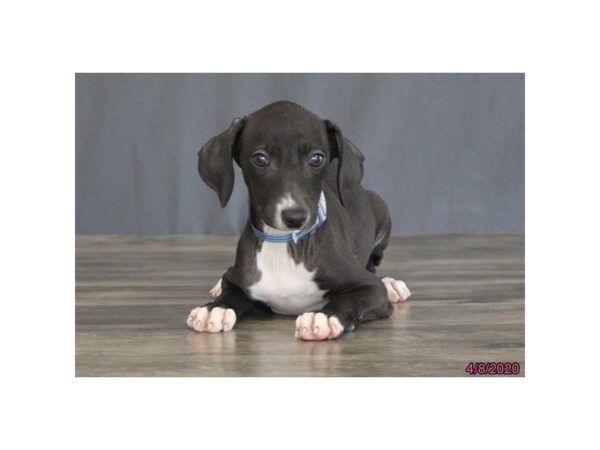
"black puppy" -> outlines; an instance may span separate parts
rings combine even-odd
[[[375,193],[361,188],[364,156],[354,144],[342,136],[340,129],[330,121],[325,121],[298,105],[283,101],[271,104],[241,119],[234,119],[228,129],[211,139],[199,152],[198,170],[202,178],[218,195],[223,208],[231,197],[234,181],[233,159],[241,167],[250,195],[250,216],[238,243],[236,260],[210,292],[215,299],[212,303],[192,310],[187,320],[187,325],[199,332],[230,331],[238,318],[253,309],[269,309],[276,313],[297,315],[295,337],[307,340],[332,339],[352,330],[361,322],[389,317],[393,310],[391,303],[405,300],[411,295],[404,282],[374,275],[389,240],[391,229],[389,212],[383,200]]]

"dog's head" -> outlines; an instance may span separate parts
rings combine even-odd
[[[293,230],[308,227],[316,220],[318,202],[328,170],[332,167],[336,169],[337,186],[340,199],[343,205],[345,195],[361,181],[363,173],[363,156],[358,148],[343,136],[339,128],[332,122],[321,119],[297,104],[281,101],[269,105],[243,118],[234,119],[229,128],[206,143],[199,152],[198,168],[201,178],[218,194],[222,207],[226,205],[232,193],[234,180],[233,159],[240,166],[249,191],[253,207],[260,220],[270,227],[281,230]],[[338,162],[330,167],[333,160]]]

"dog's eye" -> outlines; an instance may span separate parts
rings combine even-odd
[[[257,153],[253,155],[252,154],[252,159],[255,165],[259,167],[264,167],[268,165],[269,161],[268,156],[263,153]]]
[[[324,159],[324,155],[320,153],[316,153],[312,155],[311,155],[309,159],[309,164],[314,167],[318,167],[323,163]]]

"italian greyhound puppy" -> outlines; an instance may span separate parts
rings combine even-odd
[[[235,261],[209,293],[215,298],[211,303],[192,310],[187,320],[188,326],[199,332],[228,332],[240,317],[253,310],[269,310],[278,314],[297,315],[294,337],[305,340],[321,340],[338,338],[362,322],[386,318],[392,314],[394,303],[407,300],[411,293],[404,282],[388,277],[379,278],[375,273],[390,238],[391,222],[387,206],[377,194],[361,187],[364,157],[356,145],[343,136],[339,128],[331,121],[323,120],[297,104],[281,100],[242,118],[235,118],[229,127],[206,143],[199,152],[198,170],[203,181],[217,193],[222,207],[226,206],[233,190],[234,178],[233,161],[240,166],[250,195],[250,215],[238,242]]]

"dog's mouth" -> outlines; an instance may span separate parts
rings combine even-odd
[[[293,226],[286,225],[282,220],[277,220],[276,223],[271,223],[268,221],[262,220],[264,232],[277,235],[278,234],[285,234],[305,229],[310,226],[310,222],[312,215],[310,215],[303,221],[298,223]]]
[[[309,228],[316,221],[316,212],[303,210],[301,211],[293,211],[289,212],[283,211],[278,211],[274,214],[266,214],[270,217],[267,221],[261,214],[259,218],[264,232],[267,233],[276,235],[287,234]]]
[[[301,230],[303,228],[296,228],[278,227],[274,227],[264,223],[263,227],[263,231],[266,233],[274,235],[282,235],[289,234],[289,233]]]
[[[262,207],[258,204],[253,207],[252,211],[257,223],[254,224],[259,230],[269,234],[278,235],[287,234],[309,229],[318,221],[320,216],[325,214],[326,208],[324,204],[324,197],[321,192],[321,197],[318,203],[308,202],[295,200],[289,195],[284,196],[277,201]]]

